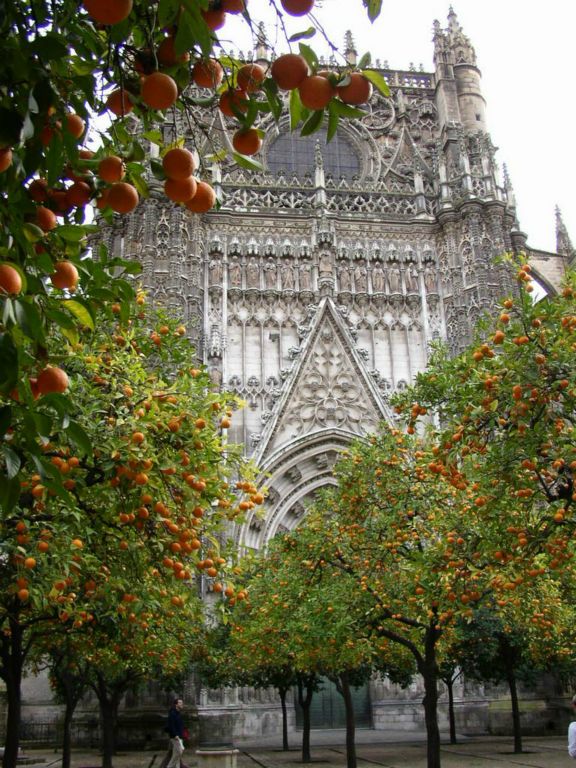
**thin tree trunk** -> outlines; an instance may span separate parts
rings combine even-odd
[[[279,687],[278,690],[281,702],[282,718],[282,747],[283,751],[289,751],[288,732],[287,712],[286,699],[288,688],[284,687]]]
[[[123,694],[121,691],[113,691],[110,695],[103,679],[99,675],[95,688],[99,702],[102,732],[102,768],[112,768],[113,757],[116,750],[116,728],[117,724],[119,703]]]
[[[304,684],[302,680],[298,680],[298,695],[299,703],[302,709],[303,719],[302,750],[302,762],[307,763],[311,762],[311,752],[310,743],[311,727],[310,710],[313,694],[313,683],[308,681]]]
[[[347,768],[356,768],[357,764],[355,741],[355,716],[351,691],[348,674],[344,672],[339,675],[339,688],[344,701],[346,722],[346,744]]]
[[[70,768],[71,758],[71,735],[73,716],[78,700],[77,698],[72,701],[67,701],[65,707],[62,740],[62,768]]]
[[[524,752],[523,751],[520,716],[520,712],[516,680],[514,673],[510,670],[507,675],[507,679],[509,687],[511,699],[513,729],[514,741],[514,753],[516,754]]]
[[[425,656],[419,665],[424,683],[425,695],[423,700],[427,738],[427,768],[441,768],[440,745],[440,736],[438,722],[438,676],[435,647],[438,634],[434,628],[429,628],[426,633],[425,644]]]
[[[457,742],[456,728],[454,706],[454,693],[453,689],[454,681],[451,676],[445,682],[447,686],[448,694],[448,709],[449,719],[450,741],[451,744],[456,744]]]
[[[6,734],[4,744],[4,752],[2,762],[3,768],[16,768],[19,750],[21,717],[21,686],[24,655],[22,630],[17,620],[10,620],[10,635],[3,638],[2,645],[2,659],[3,677],[6,687],[7,712],[6,723]]]

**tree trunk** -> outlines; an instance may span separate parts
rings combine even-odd
[[[450,741],[451,744],[456,744],[457,740],[454,707],[454,693],[453,689],[454,681],[452,677],[449,677],[445,682],[447,686],[448,694],[448,709],[449,719]]]
[[[310,743],[311,727],[310,710],[313,694],[314,686],[313,682],[298,680],[298,697],[299,703],[302,709],[303,721],[302,746],[302,762],[307,763],[311,762],[311,752]]]
[[[523,752],[520,716],[520,712],[517,688],[516,682],[516,678],[513,671],[509,669],[507,676],[511,699],[512,715],[514,742],[514,753],[517,754]]]
[[[71,729],[74,712],[77,704],[77,699],[66,702],[64,716],[62,740],[62,768],[70,768],[71,758]]]
[[[97,683],[94,687],[99,703],[102,733],[102,768],[112,768],[112,763],[116,748],[116,730],[117,724],[119,703],[123,694],[122,690],[115,690],[111,693],[108,692],[106,685],[103,679],[98,675]]]
[[[356,768],[357,764],[355,741],[355,715],[348,673],[344,672],[339,675],[339,683],[338,688],[343,698],[345,707],[346,729],[346,744],[347,768]]]
[[[283,751],[289,751],[288,732],[287,712],[286,699],[288,688],[284,687],[279,687],[278,690],[281,702],[282,718],[282,747]]]
[[[6,734],[4,744],[4,753],[2,761],[3,768],[16,768],[19,749],[21,718],[21,686],[24,655],[22,629],[17,620],[10,620],[10,636],[4,636],[2,643],[2,667],[3,677],[6,687],[7,714],[6,721]]]
[[[419,670],[423,678],[425,693],[423,701],[427,738],[427,768],[441,768],[440,745],[440,736],[438,722],[438,689],[437,685],[438,677],[435,648],[438,635],[437,629],[430,627],[427,631],[425,641],[425,657],[419,661]]]

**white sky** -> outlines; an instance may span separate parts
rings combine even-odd
[[[528,234],[528,245],[546,250],[555,250],[555,206],[559,205],[574,246],[576,242],[576,199],[573,188],[576,181],[574,58],[576,23],[576,2],[572,0],[549,0],[545,3],[526,0],[454,0],[453,5],[465,33],[474,45],[482,78],[483,94],[487,102],[487,123],[493,142],[499,149],[497,160],[500,166],[507,165],[517,199],[517,211],[521,229]],[[445,29],[450,3],[445,0],[383,0],[382,16],[372,25],[368,21],[360,0],[317,0],[319,18],[332,42],[341,47],[346,29],[351,29],[359,55],[369,51],[374,59],[387,60],[391,67],[401,69],[422,64],[425,71],[433,71],[432,25],[435,18]],[[230,19],[219,33],[221,41],[233,38],[244,51],[250,48],[249,38],[239,36],[240,20]],[[267,0],[247,0],[252,19],[259,20],[267,10]],[[287,26],[289,35],[310,26],[305,18],[288,18]],[[318,36],[309,42],[317,51],[328,52]],[[278,42],[278,50],[287,51],[287,44]]]

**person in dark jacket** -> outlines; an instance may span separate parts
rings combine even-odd
[[[180,768],[181,760],[184,749],[183,739],[185,730],[182,716],[183,700],[179,697],[174,699],[168,713],[167,725],[166,729],[170,738],[169,750],[162,764],[166,768]]]

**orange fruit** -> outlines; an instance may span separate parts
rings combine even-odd
[[[178,96],[178,89],[176,83],[172,77],[160,72],[154,72],[144,78],[141,88],[141,97],[143,102],[152,109],[159,110],[165,110],[172,106],[176,101]]]
[[[292,90],[298,87],[301,83],[308,75],[308,67],[307,63],[303,57],[297,54],[289,53],[279,57],[272,63],[270,72],[272,77],[275,81],[280,89],[285,90]]]
[[[119,157],[114,155],[110,155],[101,160],[98,166],[98,177],[109,183],[114,183],[119,181],[125,176],[125,169],[123,160]]]
[[[195,162],[193,154],[185,148],[178,147],[169,150],[163,158],[162,163],[164,172],[169,179],[178,180],[182,180],[191,176],[195,169]]]
[[[108,191],[107,200],[107,204],[115,211],[119,213],[128,213],[135,209],[139,202],[138,192],[134,186],[125,182],[120,181],[113,184]]]
[[[78,271],[74,264],[69,261],[59,261],[54,266],[55,272],[50,277],[52,284],[56,287],[62,289],[73,289],[77,286],[79,279]]]
[[[103,210],[109,206],[108,199],[109,189],[104,189],[99,196],[96,201],[96,206],[99,210]]]
[[[84,545],[81,539],[77,538],[73,540],[72,541],[72,547],[76,549],[82,549]]]
[[[314,75],[305,78],[298,88],[301,101],[303,105],[309,109],[318,110],[325,108],[336,93],[336,89],[327,78],[319,75]]]
[[[6,294],[11,295],[15,295],[20,293],[22,289],[22,280],[18,271],[13,267],[8,264],[0,264],[0,295]]]
[[[221,94],[219,101],[219,107],[222,113],[229,117],[236,117],[235,113],[245,113],[248,108],[248,102],[246,92],[240,89],[228,89]]]
[[[286,13],[293,16],[301,16],[310,13],[314,5],[314,0],[281,0],[281,4]]]
[[[159,64],[166,67],[170,67],[175,66],[180,63],[184,63],[190,60],[190,55],[187,51],[181,54],[176,54],[175,47],[175,39],[172,35],[165,38],[159,46],[156,53]]]
[[[255,92],[259,90],[261,85],[265,78],[266,74],[264,69],[259,64],[245,64],[237,71],[237,84],[239,88],[249,93]]]
[[[219,62],[213,59],[200,59],[195,64],[192,70],[192,79],[198,87],[209,88],[217,88],[221,83],[223,79],[223,69]]]
[[[185,203],[185,207],[189,210],[195,213],[204,213],[210,210],[214,205],[216,201],[216,194],[211,186],[205,182],[201,181],[197,181],[197,188],[196,193],[193,198]]]
[[[67,204],[73,207],[84,207],[89,202],[92,197],[92,189],[85,181],[75,181],[73,185],[69,187],[66,193],[66,198]]]
[[[0,172],[4,172],[6,170],[11,166],[12,162],[12,150],[9,148],[2,148],[0,151]]]
[[[17,594],[20,601],[22,602],[26,602],[29,598],[29,590],[26,588],[22,588],[20,589],[19,589]]]
[[[37,562],[35,558],[33,557],[27,557],[24,562],[24,564],[25,568],[32,569],[36,566]]]
[[[57,227],[58,223],[55,215],[53,211],[43,206],[38,206],[36,210],[36,218],[35,222],[45,233]]]
[[[84,132],[85,128],[85,123],[83,119],[78,114],[70,113],[65,116],[65,123],[67,131],[75,138],[79,139]]]
[[[67,374],[61,368],[50,366],[46,366],[39,374],[37,378],[37,384],[38,392],[43,395],[51,393],[63,393],[68,388],[69,382]]]
[[[121,117],[131,112],[134,108],[134,104],[129,94],[125,89],[119,88],[110,93],[106,101],[106,108],[114,114]]]
[[[132,438],[131,439],[133,443],[138,445],[143,443],[145,439],[145,434],[139,431],[137,431],[132,434]]]
[[[40,203],[46,202],[48,198],[48,186],[46,180],[38,178],[33,180],[27,188],[29,197],[34,201]]]
[[[260,150],[262,143],[259,133],[255,128],[241,128],[233,135],[232,143],[236,151],[243,155],[251,155],[255,154]]]
[[[221,8],[227,13],[233,13],[231,14],[242,13],[246,8],[246,4],[245,0],[221,0]]]
[[[224,9],[211,8],[207,10],[201,10],[201,14],[206,24],[210,30],[215,31],[219,29],[224,25],[226,14]]]
[[[197,186],[197,182],[193,176],[190,176],[184,179],[167,179],[164,184],[164,190],[167,197],[175,202],[181,202],[185,203],[193,198],[196,192]]]
[[[132,10],[133,0],[81,0],[85,9],[94,21],[106,25],[113,25],[125,20]]]
[[[372,84],[362,74],[354,72],[348,75],[349,81],[348,85],[338,86],[337,90],[339,98],[345,103],[353,105],[358,105],[366,103],[370,98],[372,94]]]

